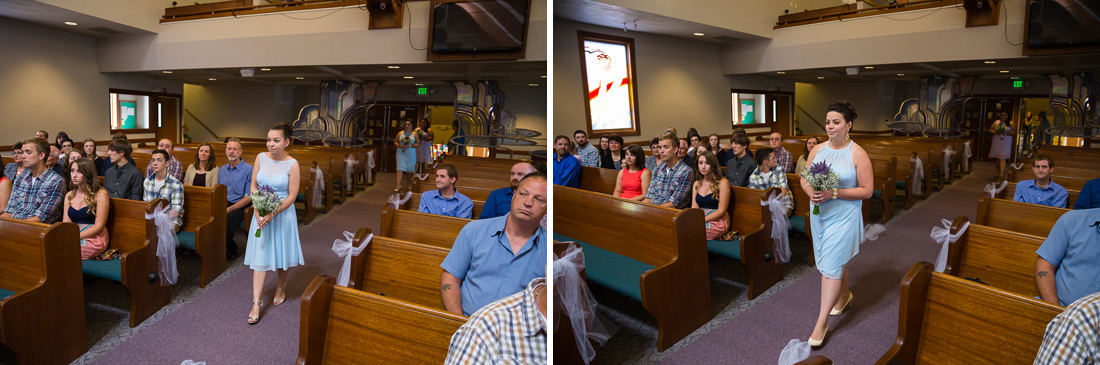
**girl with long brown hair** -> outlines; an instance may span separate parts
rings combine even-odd
[[[106,227],[106,223],[109,212],[110,199],[107,190],[100,188],[97,178],[96,168],[93,161],[86,158],[81,158],[69,163],[70,172],[68,190],[64,200],[63,221],[78,224],[82,259],[86,260],[101,254],[107,247],[109,238]]]
[[[706,239],[711,240],[717,239],[729,229],[729,218],[727,212],[730,196],[730,187],[728,179],[721,173],[721,167],[715,155],[708,150],[695,157],[696,168],[693,174],[692,201],[692,208],[702,208],[705,215],[705,223]]]

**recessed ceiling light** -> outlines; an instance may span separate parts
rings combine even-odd
[[[990,60],[988,61],[984,61],[985,64],[994,64],[997,62],[995,61]]]
[[[303,80],[306,78],[302,77],[299,76],[295,78],[298,80]]]
[[[405,76],[402,78],[407,79],[412,79],[415,77],[411,76]]]
[[[537,83],[529,83],[528,85],[533,87],[538,86],[540,85]]]
[[[1002,70],[998,72],[1002,73],[1008,73],[1011,71],[1007,70]]]
[[[873,69],[876,67],[872,66],[864,66],[864,69]]]
[[[903,73],[899,73],[895,75],[899,76],[905,76],[905,74]]]
[[[700,32],[696,32],[692,34],[695,36],[704,36],[705,34]]]
[[[261,68],[260,71],[271,71],[271,69],[269,68]]]
[[[822,80],[826,78],[822,76],[818,76],[820,77],[817,77],[817,79]]]
[[[786,73],[783,71],[778,71],[777,74],[782,75]]]
[[[399,69],[400,67],[401,66],[392,65],[391,66],[387,66],[388,69]]]
[[[78,23],[71,21],[67,21],[63,23],[70,26],[74,26],[78,25]]]
[[[164,71],[162,71],[162,73],[167,74],[171,74],[174,72],[166,70]]]
[[[214,78],[208,78],[209,81],[215,81],[218,79]]]

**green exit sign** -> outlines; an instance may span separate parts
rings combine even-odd
[[[1012,83],[1012,88],[1023,88],[1023,81],[1021,80],[1013,80]]]
[[[420,96],[427,96],[429,92],[429,89],[426,87],[418,87],[417,90],[417,95]]]

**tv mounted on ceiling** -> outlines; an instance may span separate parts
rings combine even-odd
[[[1080,53],[1100,52],[1100,20],[1097,16],[1100,12],[1100,1],[1031,0],[1027,7],[1026,37],[1024,47],[1024,55],[1050,55]]]
[[[520,59],[524,57],[530,5],[530,0],[432,0],[431,2],[428,61],[495,60]]]

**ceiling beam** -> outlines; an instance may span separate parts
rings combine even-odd
[[[206,70],[205,72],[209,75],[222,78],[229,79],[238,80],[256,83],[261,84],[272,84],[272,82],[251,77],[243,77],[238,74],[234,74],[217,70]]]

